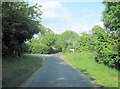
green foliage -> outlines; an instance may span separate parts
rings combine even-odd
[[[35,54],[44,54],[49,53],[50,48],[46,45],[41,43],[42,44],[32,43],[26,43],[26,51],[24,52]]]
[[[36,43],[32,44],[32,54],[37,54],[37,53],[41,54],[45,54],[49,52],[49,47],[47,45],[43,44],[34,44]]]
[[[24,52],[27,53],[31,53],[32,51],[32,46],[30,42],[26,43],[25,42],[25,47]]]
[[[40,43],[38,39],[36,38],[32,38],[31,40],[30,38],[30,43],[34,43],[39,44]]]
[[[83,33],[82,35],[84,36],[80,36],[77,41],[75,45],[75,50],[79,52],[86,51],[90,50],[90,38],[87,33]]]
[[[118,66],[120,63],[119,64],[118,49],[118,45],[116,44],[120,43],[118,41],[118,34],[116,33],[112,34],[114,33],[111,34],[109,31],[105,31],[102,27],[96,25],[96,26],[93,27],[91,33],[92,34],[82,33],[82,36],[79,37],[75,45],[75,51],[81,52],[84,51],[95,51],[96,53],[96,61],[99,63],[105,63],[103,64],[107,65],[111,67],[115,67],[118,68]]]
[[[51,29],[47,28],[43,26],[42,25],[42,29],[44,29],[45,30],[43,34],[40,33],[36,34],[37,38],[33,38],[27,43],[25,44],[27,45],[26,50],[25,52],[32,53],[33,54],[37,54],[35,53],[39,54],[43,54],[50,53],[48,54],[53,53],[55,53],[59,51],[55,46],[56,36],[54,33],[54,32],[51,31]]]
[[[51,51],[50,49],[49,53],[54,53],[59,52],[61,51],[56,48],[57,47],[51,46]]]
[[[69,46],[67,45],[72,45],[73,46],[78,38],[79,37],[78,34],[72,31],[67,30],[61,34],[57,34],[56,37],[55,45],[54,46],[59,50],[65,52],[66,49],[66,51],[70,49],[66,48]]]
[[[56,41],[55,34],[53,33],[47,33],[46,35],[42,37],[40,43],[42,43],[48,46],[50,46],[54,45],[55,39]]]
[[[39,44],[44,44],[48,46],[49,48],[48,53],[51,54],[49,53],[54,53],[59,52],[64,50],[61,49],[65,49],[65,51],[68,46],[69,45],[73,46],[75,43],[77,38],[79,37],[78,34],[72,31],[65,31],[64,33],[60,34],[56,34],[50,29],[46,27],[42,26],[41,25],[41,30],[42,28],[44,32],[42,33],[44,34],[39,33],[35,35],[37,35],[37,38],[33,38],[27,43],[28,47],[27,46],[25,52],[29,52],[28,53],[32,52],[31,48],[33,47],[34,43]]]
[[[68,30],[67,30],[61,34],[62,38],[62,41],[64,41],[68,44],[72,45],[75,44],[77,38],[79,37],[78,34],[72,31]]]
[[[119,20],[120,16],[120,12],[119,14],[120,10],[120,1],[116,2],[103,2],[103,3],[106,7],[103,13],[103,17],[102,21],[104,22],[105,27],[111,30],[112,31],[120,31],[120,18]]]
[[[54,53],[58,51],[54,46],[55,44],[56,38],[56,34],[55,36],[54,32],[51,31],[51,29],[45,27],[46,31],[45,34],[40,36],[39,38],[39,42],[48,46],[49,48],[48,53]]]
[[[64,53],[73,52],[69,49],[74,49],[76,48],[72,45],[68,45],[67,47],[62,49],[62,52]]]
[[[120,1],[116,2],[103,2],[103,3],[106,7],[103,13],[103,17],[102,21],[103,21],[106,28],[110,31],[111,31],[112,45],[111,45],[113,49],[113,54],[115,54],[111,57],[114,59],[115,58],[116,58],[115,60],[116,62],[114,63],[118,66],[120,66],[120,60],[119,55],[120,57],[119,53],[120,55],[120,49],[119,51],[120,47],[119,49],[120,45],[120,37],[119,39],[120,33],[120,12],[119,14],[120,10]],[[112,48],[111,51],[112,53]],[[113,64],[113,59],[112,61]]]
[[[67,43],[64,39],[61,34],[57,34],[56,37],[56,39],[54,47],[58,48],[57,49],[57,50],[62,51],[62,49],[67,47],[68,44]]]
[[[41,31],[40,27],[38,26],[41,26],[40,21],[36,20],[36,18],[40,18],[41,14],[41,12],[39,8],[35,5],[36,6],[27,6],[29,5],[25,2],[2,2],[2,22],[3,20],[2,25],[2,54],[4,56],[20,56],[22,54],[23,50],[24,42],[27,40],[31,39],[33,35]],[[40,12],[39,14],[36,10],[39,10]]]
[[[103,63],[108,65],[112,67],[118,67],[118,60],[117,56],[118,52],[116,40],[112,38],[108,35],[110,35],[110,33],[104,32],[106,31],[102,28],[98,26],[95,26],[92,30],[92,35],[93,45],[95,46],[94,50],[95,50],[97,54],[96,55],[97,59],[96,59],[98,63]]]

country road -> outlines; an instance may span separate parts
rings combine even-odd
[[[63,54],[60,53],[58,53],[53,55],[47,56],[39,56],[42,57],[44,60],[44,62],[42,67],[29,79],[23,84],[22,83],[21,87],[97,87],[97,85],[92,83],[86,76],[76,69],[69,65],[70,64],[61,58],[59,57]],[[38,56],[40,55],[35,55]]]

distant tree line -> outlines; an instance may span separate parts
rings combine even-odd
[[[44,34],[39,33],[38,35],[37,33],[37,38],[35,37],[30,40],[28,41],[30,42],[26,42],[26,47],[27,45],[25,52],[32,53],[32,54],[45,53],[49,53],[49,54],[51,53],[62,52],[62,50],[67,48],[69,44],[70,45],[76,44],[75,43],[76,39],[79,37],[77,33],[73,32],[74,31],[67,30],[61,34],[56,34],[53,32],[52,31],[52,30],[46,27],[42,26],[42,30],[43,28],[45,32],[44,33]],[[40,45],[42,46],[40,47],[42,48],[38,49]]]
[[[119,62],[120,61],[118,53],[119,51],[119,43],[118,39],[119,35],[117,32],[112,32],[111,34],[111,31],[103,29],[103,28],[97,25],[95,25],[89,33],[84,33],[86,32],[81,33],[81,36],[80,36],[76,33],[72,31],[68,30],[67,30],[61,34],[56,34],[49,29],[49,33],[48,31],[46,31],[45,34],[38,33],[37,38],[33,38],[28,42],[26,44],[26,48],[25,52],[35,54],[44,54],[48,53],[48,54],[52,53],[61,52],[70,52],[70,49],[75,49],[75,52],[82,52],[84,51],[95,52],[95,61],[99,63],[105,63],[103,64],[107,65],[111,67],[115,67],[118,68]],[[48,29],[49,28],[43,27],[44,29]]]

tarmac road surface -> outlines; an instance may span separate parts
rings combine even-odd
[[[97,87],[97,85],[92,83],[86,76],[79,71],[73,67],[69,65],[70,64],[61,58],[59,57],[63,54],[62,53],[58,53],[56,54],[55,54],[51,56],[43,56],[37,55],[35,56],[39,56],[43,58],[44,60],[43,66],[29,79],[28,80],[26,83],[22,84],[21,88],[22,87]]]

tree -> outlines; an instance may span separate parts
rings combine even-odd
[[[112,67],[115,67],[117,62],[118,62],[117,56],[118,52],[117,49],[117,45],[115,41],[112,37],[109,36],[110,33],[105,32],[105,31],[102,27],[98,26],[94,26],[94,28],[92,30],[92,36],[93,46],[95,47],[94,50],[95,50],[97,54],[96,53],[97,59],[96,60],[97,62],[106,64]]]
[[[49,52],[47,53],[54,53],[55,52],[55,48],[53,46],[55,45],[56,37],[54,33],[49,29],[49,31],[48,29],[44,35],[40,36],[40,43],[47,45],[50,49],[48,50]]]
[[[87,33],[83,32],[82,34],[81,32],[82,36],[80,36],[77,40],[76,44],[75,45],[75,50],[79,52],[86,51],[90,50],[91,49],[90,45],[91,47],[90,42],[90,37]]]
[[[65,41],[69,44],[73,44],[71,45],[75,44],[77,38],[79,37],[78,34],[72,31],[68,30],[67,30],[61,34],[64,41]]]
[[[55,45],[54,46],[58,49],[56,50],[62,51],[62,48],[66,48],[68,44],[67,43],[64,39],[61,34],[56,34],[56,38]]]
[[[42,25],[41,24],[40,29],[43,31],[41,32],[38,34],[37,34],[40,39],[41,39],[41,36],[44,36],[49,33],[54,33],[51,29]]]
[[[117,49],[118,53],[116,57],[117,57],[116,61],[117,59],[117,64],[115,64],[120,66],[120,1],[116,1],[118,2],[104,2],[102,3],[106,6],[104,12],[103,13],[103,17],[102,21],[103,21],[106,28],[106,29],[110,30],[112,34],[115,34],[110,36],[113,38],[113,40],[116,40],[114,41],[115,43],[116,45],[117,43]],[[114,38],[113,35],[114,37],[116,33],[117,38],[116,36],[115,39]]]
[[[55,34],[53,33],[49,33],[47,34],[41,38],[40,44],[41,43],[42,43],[48,46],[50,46],[54,45],[55,39]]]
[[[62,48],[64,52],[68,46],[71,46],[72,47],[75,43],[77,38],[79,37],[78,34],[72,31],[68,30],[67,30],[61,34],[57,34],[56,36],[55,47],[60,51],[62,51]],[[69,47],[69,48],[70,48],[71,47]]]
[[[103,21],[106,28],[112,31],[120,31],[120,1],[116,2],[104,2],[102,3],[106,6],[104,12],[103,13],[103,17],[102,21]]]
[[[2,2],[2,55],[5,56],[9,55],[10,56],[20,56],[22,54],[24,47],[23,49],[24,45],[23,47],[25,41],[31,39],[33,35],[41,31],[40,27],[38,26],[41,26],[40,21],[40,20],[35,19],[37,18],[41,19],[40,17],[42,13],[38,7],[34,6],[27,6],[29,5],[25,2]],[[41,7],[40,5],[39,7]],[[39,14],[38,12],[39,10]],[[36,9],[38,10],[35,10]]]

